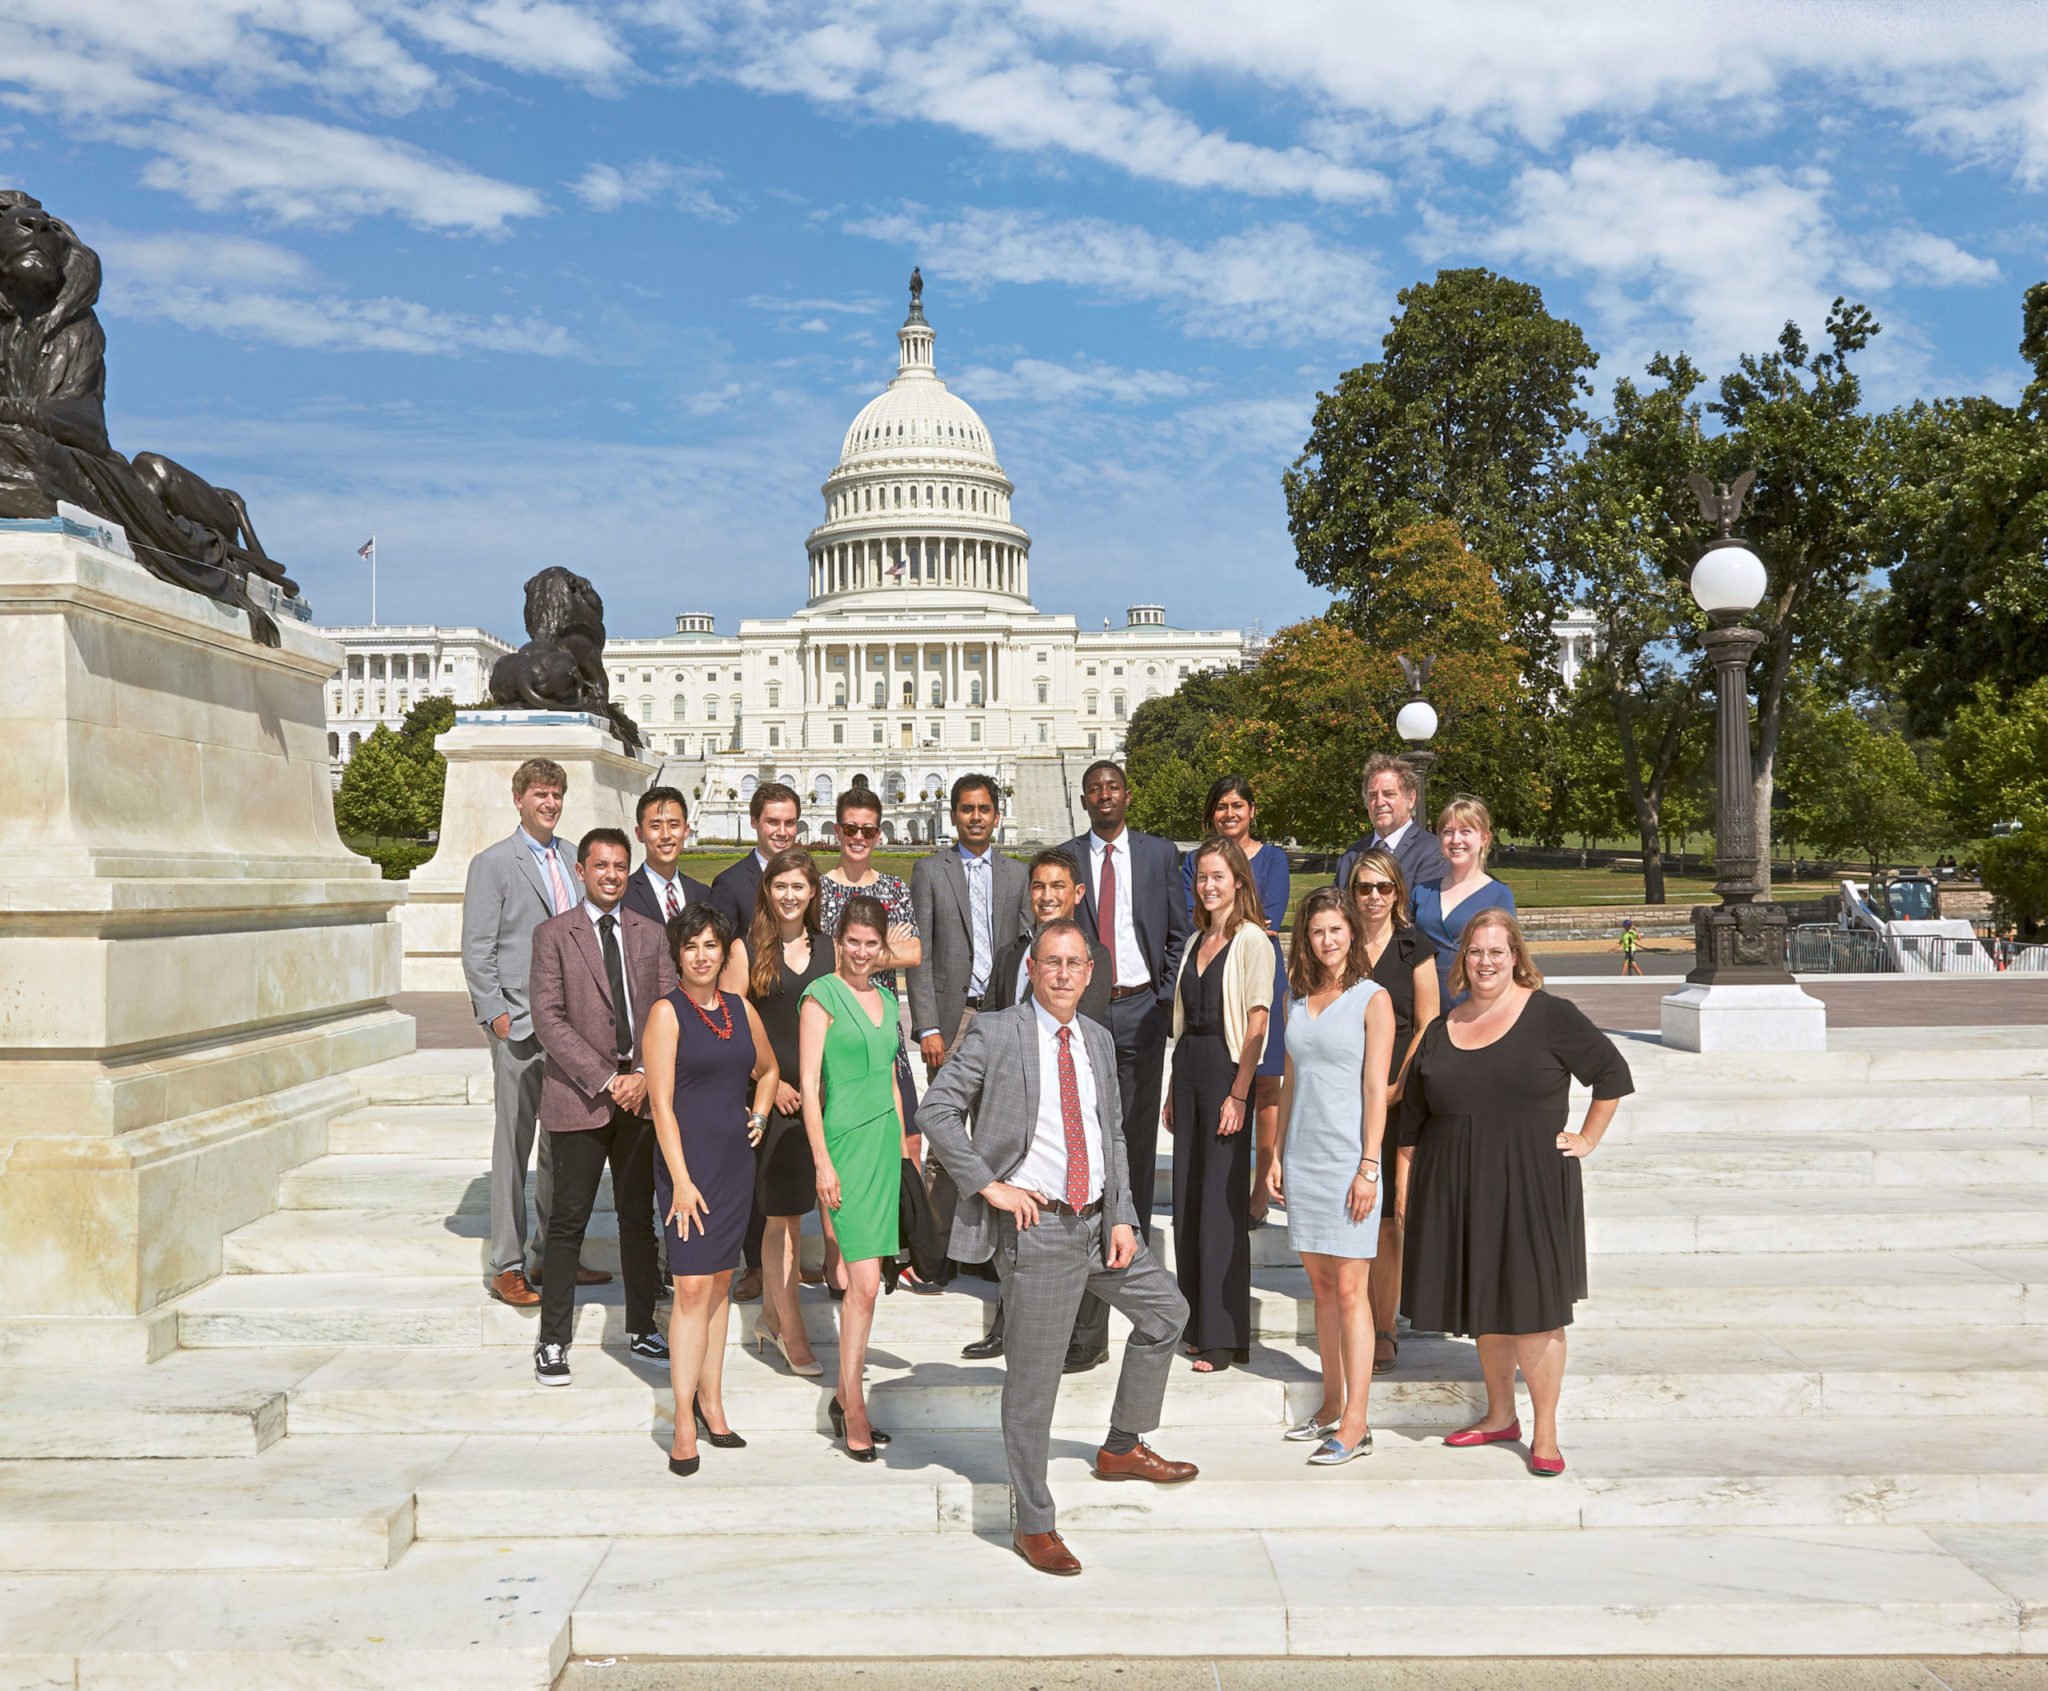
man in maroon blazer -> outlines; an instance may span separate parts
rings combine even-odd
[[[622,829],[597,827],[581,837],[576,861],[586,894],[581,904],[540,923],[533,931],[530,997],[535,1033],[545,1055],[538,1124],[550,1137],[555,1183],[545,1247],[536,1378],[544,1386],[570,1383],[567,1349],[572,1335],[577,1263],[603,1171],[611,1166],[630,1350],[651,1361],[667,1358],[667,1346],[656,1328],[655,1307],[661,1277],[654,1223],[654,1140],[641,1055],[641,1031],[654,1002],[676,989],[678,980],[662,926],[621,906],[631,875],[631,848]]]

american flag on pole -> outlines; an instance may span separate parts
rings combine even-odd
[[[356,555],[360,558],[367,560],[372,559],[374,555],[376,543],[374,537],[357,549]]]
[[[900,579],[905,575],[906,565],[904,558],[899,554],[895,558],[888,571],[891,578]]]

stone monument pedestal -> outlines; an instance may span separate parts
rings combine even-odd
[[[459,712],[455,726],[435,741],[448,766],[437,854],[412,872],[404,912],[404,990],[411,992],[465,992],[461,960],[461,907],[469,863],[480,849],[509,835],[519,823],[511,794],[511,774],[528,757],[548,757],[564,768],[568,783],[558,834],[572,843],[593,826],[617,826],[631,837],[638,798],[655,780],[656,766],[626,753],[604,717],[576,711],[490,709]]]
[[[1662,1042],[1667,1048],[1704,1053],[1739,1051],[1817,1051],[1826,1050],[1826,1012],[1823,1003],[1794,982],[1775,985],[1691,984],[1662,998],[1660,1020]]]
[[[386,1002],[399,987],[403,889],[341,843],[333,818],[322,695],[341,653],[295,621],[281,621],[279,649],[253,642],[246,614],[161,581],[116,552],[40,527],[0,528],[0,609],[7,647],[0,687],[0,1053],[0,1360],[156,1356],[176,1342],[164,1301],[220,1272],[222,1235],[274,1208],[278,1175],[325,1150],[327,1120],[355,1101],[344,1071],[412,1050],[414,1025]]]

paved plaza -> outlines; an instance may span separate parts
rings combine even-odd
[[[1177,1367],[1156,1444],[1204,1470],[1180,1490],[1101,1485],[1087,1466],[1109,1410],[1111,1368],[1067,1380],[1054,1429],[1053,1491],[1086,1575],[1047,1581],[1013,1557],[997,1414],[1003,1367],[958,1356],[987,1318],[987,1287],[883,1300],[871,1357],[875,1415],[897,1438],[873,1467],[849,1463],[825,1428],[826,1383],[794,1378],[732,1337],[725,1400],[750,1449],[711,1452],[693,1481],[666,1475],[667,1379],[624,1351],[616,1284],[579,1299],[572,1388],[542,1391],[531,1377],[532,1318],[483,1297],[490,1080],[480,1051],[434,1048],[356,1072],[360,1104],[334,1121],[325,1154],[283,1175],[277,1210],[229,1236],[226,1274],[174,1303],[174,1351],[151,1365],[76,1358],[13,1372],[0,1423],[0,1491],[0,1684],[416,1685],[503,1687],[699,1685],[660,1659],[803,1658],[876,1667],[824,1681],[770,1666],[719,1685],[896,1684],[895,1659],[1032,1656],[1031,1684],[1093,1686],[1100,1657],[1137,1657],[1118,1685],[1276,1685],[1279,1658],[1882,1657],[1800,1673],[1762,1661],[1725,1680],[1587,1672],[1571,1684],[2024,1685],[1987,1662],[1951,1678],[1935,1659],[2038,1656],[2048,1639],[2048,1463],[2048,1028],[1841,1026],[1826,1053],[1699,1058],[1627,1038],[1639,1085],[1587,1175],[1593,1292],[1574,1330],[1561,1422],[1568,1474],[1535,1481],[1518,1447],[1454,1452],[1440,1436],[1473,1416],[1480,1384],[1469,1344],[1414,1336],[1372,1394],[1377,1455],[1333,1474],[1309,1469],[1278,1433],[1314,1399],[1311,1302],[1282,1222],[1255,1234],[1254,1361],[1211,1380]],[[1399,1678],[1418,1685],[1564,1684],[1457,1668]],[[836,1306],[810,1290],[805,1318],[830,1370]],[[1897,987],[1857,981],[1826,990],[1896,1017]],[[615,1268],[615,1225],[602,1213],[591,1259]],[[2013,1004],[2041,1005],[2033,983],[1991,982]]]

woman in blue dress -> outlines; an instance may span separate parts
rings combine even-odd
[[[732,1271],[740,1262],[752,1208],[755,1156],[780,1080],[773,1049],[757,1013],[745,998],[718,987],[733,935],[723,913],[708,902],[695,902],[667,925],[681,985],[651,1007],[642,1046],[656,1138],[656,1191],[674,1297],[670,1324],[671,1380],[676,1402],[670,1472],[687,1477],[699,1468],[698,1435],[721,1449],[745,1445],[726,1420],[721,1393]]]
[[[1287,1023],[1279,1166],[1269,1178],[1271,1196],[1287,1200],[1290,1239],[1301,1256],[1312,1289],[1324,1391],[1318,1409],[1284,1436],[1318,1444],[1308,1461],[1331,1467],[1372,1452],[1367,1403],[1375,1363],[1369,1277],[1380,1239],[1383,1159],[1396,1018],[1391,994],[1373,978],[1361,928],[1342,890],[1322,887],[1307,897],[1295,924],[1288,974],[1295,994]]]
[[[1250,868],[1266,932],[1277,941],[1283,933],[1291,894],[1290,872],[1285,852],[1254,837],[1257,809],[1247,782],[1237,775],[1225,775],[1214,783],[1205,799],[1204,820],[1208,834],[1228,839],[1242,851]],[[1273,1003],[1266,1048],[1255,1074],[1255,1121],[1253,1182],[1248,1220],[1255,1226],[1264,1220],[1268,1203],[1268,1177],[1274,1165],[1284,1051],[1281,1031],[1286,1025],[1288,977],[1286,962],[1276,942]],[[1193,855],[1183,860],[1182,878],[1190,922],[1196,917]]]
[[[1493,840],[1490,812],[1483,799],[1460,793],[1440,810],[1437,831],[1448,870],[1440,880],[1419,884],[1413,892],[1414,925],[1434,947],[1442,1004],[1447,1009],[1459,1001],[1449,990],[1450,975],[1462,936],[1474,917],[1486,910],[1502,910],[1513,916],[1516,906],[1511,889],[1488,874],[1484,865]]]

